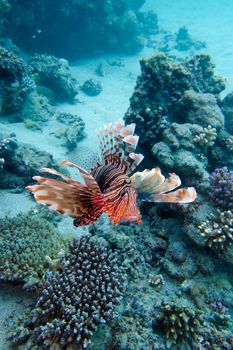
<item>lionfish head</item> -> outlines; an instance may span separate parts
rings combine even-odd
[[[117,200],[113,203],[112,204],[107,206],[106,214],[110,217],[110,219],[114,224],[118,224],[120,222],[137,222],[135,223],[140,224],[142,223],[141,218],[141,214],[137,205],[137,194],[134,188],[130,187],[126,187],[119,192],[119,196]]]

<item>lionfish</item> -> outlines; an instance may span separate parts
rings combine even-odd
[[[134,123],[125,126],[124,120],[119,120],[114,124],[110,123],[97,131],[101,153],[101,160],[88,172],[81,167],[67,160],[62,161],[61,164],[76,168],[84,180],[84,184],[68,176],[62,174],[54,169],[46,168],[42,168],[41,172],[58,176],[61,180],[39,176],[32,177],[39,183],[32,186],[28,186],[27,189],[34,194],[36,201],[45,205],[51,209],[74,218],[74,225],[77,226],[87,225],[93,223],[104,213],[108,215],[111,221],[115,224],[123,221],[141,223],[141,215],[137,203],[138,199],[151,202],[182,203],[189,203],[195,200],[196,196],[196,190],[192,187],[175,189],[181,185],[181,179],[174,173],[169,174],[169,178],[165,179],[158,167],[148,170],[131,174],[144,158],[142,154],[135,153],[139,137],[134,135],[135,127]]]

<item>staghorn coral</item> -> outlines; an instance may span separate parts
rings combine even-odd
[[[13,218],[0,219],[0,279],[4,281],[11,281],[17,283],[23,283],[25,289],[34,289],[41,285],[41,283],[45,276],[45,265],[46,261],[45,257],[48,256],[52,259],[57,258],[58,254],[65,246],[64,242],[62,238],[55,229],[54,226],[40,216],[33,216],[32,213],[24,214],[25,215],[20,214]]]
[[[69,244],[69,252],[61,258],[60,266],[61,272],[52,273],[48,279],[39,299],[29,319],[28,325],[31,330],[30,340],[32,344],[30,348],[36,345],[41,349],[85,349],[89,346],[93,334],[99,324],[109,322],[116,316],[114,308],[119,302],[124,281],[123,270],[117,263],[116,258],[113,253],[102,247],[89,237],[83,237],[78,241],[74,241]]]
[[[205,239],[207,246],[211,247],[213,246],[222,251],[228,248],[232,244],[233,240],[233,212],[229,210],[221,212],[218,208],[217,215],[211,214],[209,218],[203,223],[198,226],[198,233]]]
[[[41,55],[37,54],[28,62],[31,73],[38,85],[41,85],[52,90],[57,101],[72,101],[77,93],[76,84],[76,80],[72,77],[68,62],[64,59],[59,59],[54,56],[42,54]]]
[[[167,344],[174,344],[187,343],[192,345],[196,338],[197,332],[201,327],[202,323],[202,318],[201,313],[190,308],[189,307],[179,306],[173,303],[169,303],[162,306],[159,312],[156,316],[154,324],[154,328],[159,327],[165,333],[167,340]]]
[[[228,209],[232,209],[233,207],[233,171],[229,170],[228,170],[227,166],[222,168],[218,168],[210,175],[209,180],[211,187],[210,197],[213,202],[219,207],[226,210]]]

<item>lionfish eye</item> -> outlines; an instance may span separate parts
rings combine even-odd
[[[125,195],[125,191],[122,191],[120,194],[120,195],[122,199]]]

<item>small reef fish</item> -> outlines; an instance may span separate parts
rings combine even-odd
[[[67,160],[62,161],[61,164],[76,168],[79,172],[84,180],[84,184],[68,176],[62,174],[54,169],[46,168],[42,168],[41,172],[58,176],[61,180],[37,176],[32,177],[39,183],[32,186],[28,186],[27,189],[34,194],[36,201],[45,205],[51,209],[74,218],[74,225],[79,226],[88,225],[94,222],[104,213],[108,215],[111,221],[115,224],[123,221],[141,223],[141,215],[137,203],[138,199],[145,201],[155,202],[178,203],[189,203],[195,200],[196,196],[196,192],[194,187],[175,189],[181,185],[181,180],[176,174],[172,173],[168,179],[165,179],[158,167],[151,170],[146,169],[142,172],[137,172],[132,175],[131,174],[144,158],[142,154],[135,153],[139,137],[134,134],[136,124],[125,125],[124,120],[119,120],[113,124],[111,123],[98,130],[97,133],[99,139],[101,154],[101,161],[97,163],[89,173],[81,167]]]

